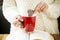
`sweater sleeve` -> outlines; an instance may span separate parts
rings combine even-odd
[[[18,10],[17,9],[16,1],[14,0],[3,0],[3,6],[2,10],[3,8],[3,13],[5,17],[8,21],[8,22],[12,23],[15,16],[19,14]]]
[[[60,4],[53,4],[55,5],[50,5],[47,11],[45,11],[45,13],[49,18],[56,19],[60,16],[60,5],[59,7]]]
[[[15,0],[3,0],[3,6],[2,11],[3,9],[3,14],[8,21],[9,22],[10,22],[12,26],[11,25],[10,33],[12,33],[18,30],[19,30],[19,28],[14,26],[12,23],[14,21],[14,17],[17,15],[19,15],[19,13],[17,9],[17,6]]]

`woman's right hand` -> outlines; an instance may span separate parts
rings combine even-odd
[[[23,27],[23,21],[21,16],[19,15],[15,17],[13,23],[12,24],[16,27],[24,28]]]
[[[47,3],[46,3],[42,1],[41,2],[37,4],[34,10],[36,12],[40,12],[38,13],[46,11],[48,8],[48,7]]]

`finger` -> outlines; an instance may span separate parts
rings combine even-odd
[[[18,27],[23,28],[23,26],[21,22],[19,22],[15,25]]]
[[[16,20],[17,18],[19,22],[23,23],[23,20],[21,16],[16,16]]]
[[[41,2],[37,4],[34,10],[35,11],[40,11],[40,9],[43,3]]]
[[[21,17],[22,16],[18,15],[17,14],[16,19],[20,19]]]
[[[15,19],[13,23],[13,25],[17,26],[15,25],[19,22],[18,19]]]
[[[48,5],[45,3],[44,3],[40,10],[43,11],[48,8]]]
[[[44,3],[40,9],[42,12],[46,7],[46,5]]]
[[[21,21],[23,21],[21,16],[19,15],[17,15],[15,19],[17,19]]]
[[[23,28],[23,24],[16,19],[13,23],[14,26]]]
[[[45,7],[44,1],[41,5],[38,6],[40,6],[38,12],[44,11],[43,10]]]

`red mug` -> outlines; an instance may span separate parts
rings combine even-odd
[[[24,27],[26,32],[33,32],[35,27],[36,17],[37,16],[22,16]]]

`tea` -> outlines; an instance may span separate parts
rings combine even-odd
[[[33,32],[35,27],[36,17],[37,16],[24,16],[22,17],[24,22],[23,21],[24,27],[26,32]]]

